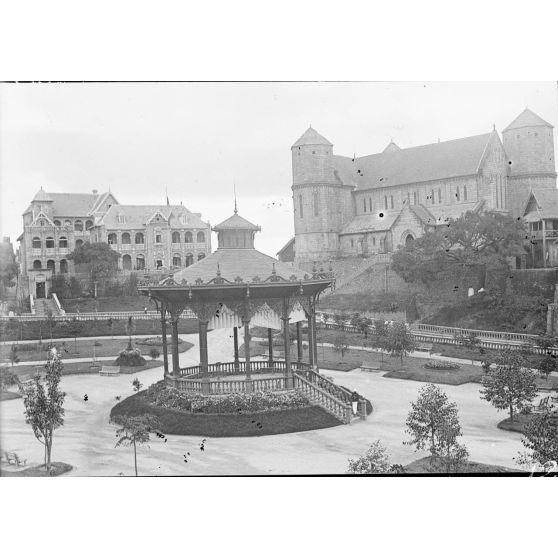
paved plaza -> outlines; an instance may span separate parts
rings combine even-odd
[[[419,389],[425,384],[413,381],[382,378],[381,373],[356,370],[349,372],[323,371],[337,382],[351,389],[355,389],[371,400],[375,410],[366,420],[323,430],[269,436],[242,438],[214,438],[206,440],[204,453],[199,448],[201,437],[169,436],[167,443],[154,436],[148,446],[138,448],[138,467],[140,475],[171,475],[292,474],[345,473],[348,459],[362,454],[373,440],[380,439],[386,446],[393,462],[406,464],[427,454],[405,445],[405,421],[411,401],[415,400]],[[162,366],[133,375],[110,377],[95,375],[63,376],[61,386],[67,392],[65,425],[54,433],[53,460],[71,464],[74,468],[70,475],[133,475],[133,449],[124,447],[114,448],[116,426],[109,424],[110,409],[116,404],[116,396],[126,397],[133,394],[131,382],[137,376],[145,387],[162,378]],[[471,460],[518,469],[513,459],[522,451],[521,434],[500,430],[496,426],[506,415],[479,398],[479,384],[465,384],[460,386],[440,386],[458,406],[464,436],[463,441],[468,447]],[[14,399],[0,403],[0,416],[2,424],[2,448],[28,458],[28,465],[40,464],[43,459],[43,446],[34,438],[30,426],[24,422],[22,399]],[[209,332],[209,362],[232,360],[232,333],[226,329]],[[198,363],[198,335],[180,335],[195,345],[190,351],[180,354],[181,367]],[[188,462],[184,463],[184,454],[188,453]],[[86,393],[89,401],[82,400]]]

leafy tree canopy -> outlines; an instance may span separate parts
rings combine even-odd
[[[117,269],[117,264],[120,254],[112,249],[107,243],[93,243],[85,242],[80,246],[76,247],[72,253],[68,254],[68,259],[73,260],[76,265],[84,265],[90,272],[94,280],[101,277],[108,277],[114,274]]]
[[[420,282],[427,283],[443,275],[455,276],[461,273],[464,267],[487,269],[495,269],[507,266],[506,258],[520,255],[524,253],[525,230],[522,222],[509,216],[496,212],[478,212],[469,211],[458,218],[450,220],[445,224],[427,232],[409,245],[398,248],[393,255],[392,269],[408,283]]]

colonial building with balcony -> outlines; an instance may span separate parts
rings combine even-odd
[[[88,194],[48,193],[41,188],[23,214],[23,232],[20,236],[19,261],[23,290],[38,298],[48,297],[51,276],[55,274],[71,274],[76,271],[72,261],[66,257],[83,242],[107,242],[123,256],[119,259],[119,269],[132,271],[173,270],[188,266],[204,257],[211,252],[210,224],[203,222],[199,213],[193,213],[181,205],[121,205],[111,192],[100,193],[96,189]]]
[[[528,267],[540,268],[545,267],[558,267],[558,190],[554,189],[531,191],[523,209],[523,216],[529,230],[530,246],[530,251],[527,255],[526,262]]]

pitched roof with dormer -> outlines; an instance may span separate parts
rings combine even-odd
[[[306,145],[323,145],[332,146],[334,145],[310,126],[302,135],[293,145],[292,147],[298,147]]]
[[[534,191],[530,191],[529,195],[524,205],[523,212],[524,219],[528,222],[536,222],[542,219],[558,219],[558,189],[550,188],[549,189]]]
[[[89,216],[101,198],[106,197],[107,193],[103,194],[91,193],[54,193],[46,192],[41,188],[23,214],[31,212],[33,203],[43,203],[52,202],[52,214],[56,217],[84,217]]]
[[[504,132],[515,129],[526,127],[534,127],[541,126],[553,128],[553,126],[549,123],[544,120],[532,111],[530,109],[526,108],[523,112],[512,121],[503,131]]]
[[[179,228],[191,228],[204,229],[208,227],[208,223],[203,221],[200,214],[189,211],[185,206],[179,205],[112,205],[104,215],[100,218],[96,224],[105,226],[107,230],[120,229],[142,229],[150,222],[156,221],[158,214],[162,224],[169,224],[169,226]]]
[[[376,154],[354,158],[334,156],[334,164],[338,178],[341,183],[355,186],[360,190],[410,184],[477,174],[487,146],[496,132],[403,149],[392,149]]]

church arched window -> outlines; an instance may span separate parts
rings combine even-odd
[[[319,194],[318,192],[314,192],[313,196],[314,212],[314,216],[320,215],[319,214],[319,202],[320,202],[319,198]]]
[[[299,202],[299,208],[300,218],[302,219],[304,215],[303,210],[303,198],[301,194],[298,196]]]

